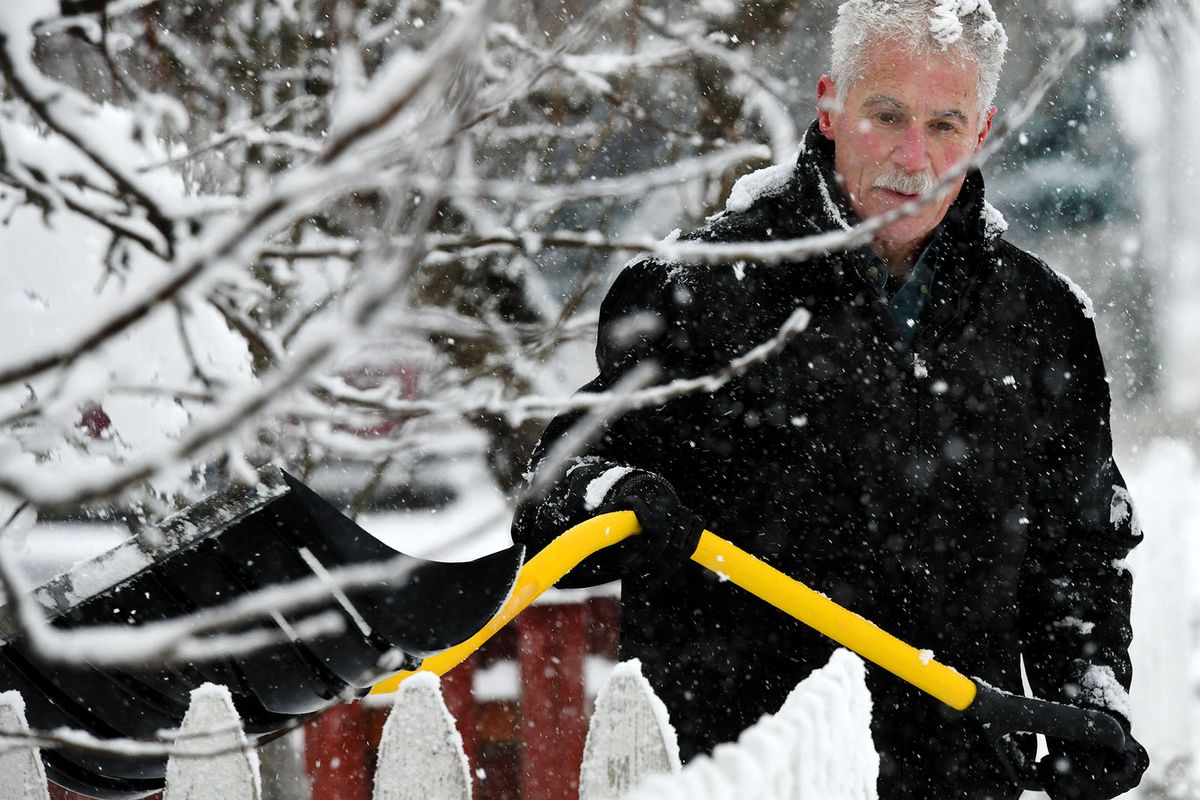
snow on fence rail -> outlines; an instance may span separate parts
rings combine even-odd
[[[675,775],[650,777],[624,800],[728,800],[751,797],[761,800],[875,800],[879,761],[870,733],[871,699],[866,687],[863,661],[848,651],[838,649],[825,667],[812,674],[795,688],[776,714],[766,716],[742,733],[737,742],[718,746],[711,757],[700,756]]]
[[[719,746],[711,757],[701,756],[681,769],[677,742],[665,709],[633,660],[617,666],[596,701],[580,772],[580,800],[730,800],[752,796],[761,800],[875,800],[879,762],[870,735],[871,702],[861,659],[840,649],[826,665],[798,685],[779,710],[742,733],[737,742]],[[437,677],[425,674],[409,678],[398,690],[379,745],[373,800],[471,800],[471,780],[463,741],[444,702]],[[219,755],[175,758],[168,762],[164,800],[260,800],[263,794],[256,752],[238,746],[246,741],[227,689],[207,685],[195,690],[181,729],[191,747],[202,745]],[[35,748],[15,746],[0,750],[0,800],[47,800],[46,775]],[[0,693],[0,734],[27,733],[23,702],[17,692]]]

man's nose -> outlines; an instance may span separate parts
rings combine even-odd
[[[904,130],[902,139],[892,153],[892,162],[905,171],[911,173],[919,172],[927,168],[930,164],[928,156],[926,135],[923,126],[916,124],[910,124]]]

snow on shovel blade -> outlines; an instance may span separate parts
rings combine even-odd
[[[165,546],[151,553],[133,539],[39,588],[33,595],[57,626],[68,628],[122,622],[137,626],[228,603],[251,592],[358,565],[386,563],[399,567],[400,579],[332,593],[319,604],[235,629],[284,633],[282,643],[239,656],[154,666],[44,663],[32,652],[4,608],[0,607],[0,689],[18,689],[25,698],[28,721],[33,729],[78,728],[103,738],[145,738],[182,722],[192,691],[207,681],[227,686],[249,736],[263,739],[352,695],[365,693],[385,672],[418,665],[422,657],[468,639],[491,619],[507,598],[522,563],[523,549],[518,545],[471,562],[441,563],[404,556],[368,534],[301,482],[276,470],[267,470],[259,487],[233,487],[168,518],[159,527]],[[120,757],[63,748],[43,754],[50,780],[75,791],[100,798],[139,798],[162,788],[166,759]],[[341,633],[302,640],[291,635],[295,622],[319,612],[332,612],[344,618]]]

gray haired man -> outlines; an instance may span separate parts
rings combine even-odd
[[[1021,693],[1021,662],[1038,697],[1102,708],[1128,726],[1130,576],[1122,559],[1141,538],[1121,475],[1112,458],[1108,387],[1089,311],[1064,278],[1003,238],[1007,223],[984,199],[982,176],[970,169],[943,198],[882,228],[869,246],[790,264],[707,266],[640,260],[625,268],[602,304],[597,346],[598,376],[585,389],[607,391],[640,362],[655,361],[666,380],[712,372],[771,336],[798,305],[812,312],[810,325],[778,355],[712,393],[689,396],[613,419],[587,452],[561,468],[550,491],[521,505],[512,533],[534,553],[568,525],[604,510],[636,510],[645,533],[581,565],[568,579],[578,586],[622,577],[621,657],[636,657],[671,712],[685,759],[706,751],[776,709],[796,682],[827,661],[833,645],[789,618],[684,563],[702,525],[993,687]],[[987,0],[850,0],[838,12],[831,74],[818,80],[818,115],[791,170],[775,170],[760,194],[689,235],[694,240],[724,242],[788,239],[842,229],[913,200],[980,148],[990,132],[1006,37]],[[884,673],[872,672],[873,734],[881,759],[879,790],[883,798],[1016,798],[1020,793],[1008,764],[1034,758],[1031,741],[1011,742],[1010,753],[997,753],[980,728]],[[1143,749],[1130,737],[1124,752],[1057,741],[1036,769],[1052,798],[1110,798],[1137,784],[1148,763]],[[566,414],[551,423],[533,459],[534,468],[577,418]],[[656,331],[630,339],[622,319],[649,314],[659,321]]]

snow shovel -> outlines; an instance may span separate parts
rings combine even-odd
[[[157,529],[162,546],[152,552],[133,539],[38,588],[32,596],[55,626],[68,628],[115,622],[142,625],[220,606],[257,590],[326,575],[337,567],[389,563],[404,579],[326,593],[315,605],[233,627],[232,632],[272,634],[275,644],[246,653],[139,667],[51,662],[40,659],[17,629],[7,609],[0,607],[0,689],[20,690],[30,726],[36,730],[81,729],[101,738],[154,738],[159,730],[179,728],[193,690],[206,681],[228,686],[250,741],[266,741],[348,697],[364,694],[379,677],[468,638],[497,613],[508,594],[524,557],[519,545],[471,562],[443,563],[409,558],[376,540],[298,480],[276,470],[266,470],[256,487],[234,486],[165,520]],[[79,749],[43,750],[47,775],[54,783],[88,796],[111,799],[144,797],[163,788],[166,758],[122,757]],[[340,634],[300,636],[295,625],[317,612],[342,618]]]
[[[1125,734],[1117,719],[1104,712],[1008,693],[966,676],[945,665],[713,533],[705,530],[691,559],[956,710],[968,714],[982,724],[996,746],[1003,735],[1019,732],[1040,733],[1053,738],[1099,743],[1116,751],[1124,748]],[[418,670],[443,674],[456,666],[587,556],[641,532],[634,512],[623,511],[600,515],[567,530],[523,566],[506,605],[474,636],[457,646],[427,658],[416,670],[402,672],[376,685],[373,693],[393,692],[403,679]],[[1024,788],[1037,790],[1037,778],[1012,772],[1013,779]],[[1012,767],[1001,749],[1005,764]]]

